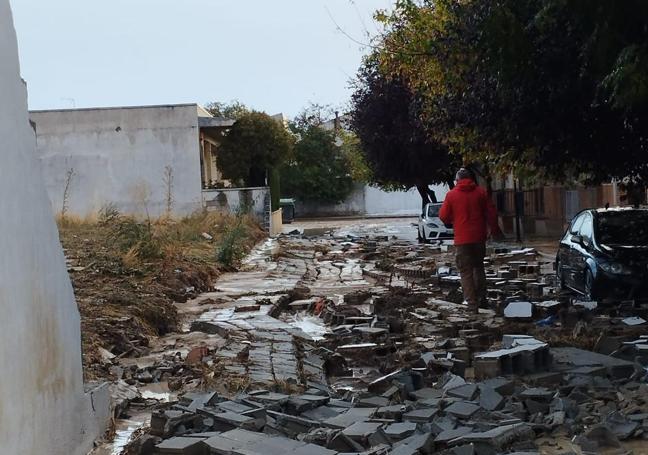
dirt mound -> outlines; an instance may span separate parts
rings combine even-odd
[[[60,223],[60,233],[81,317],[84,369],[87,380],[112,376],[103,363],[104,358],[114,356],[127,357],[147,354],[150,339],[176,330],[179,321],[174,302],[183,302],[211,289],[221,267],[217,262],[215,253],[220,239],[231,224],[243,225],[245,229],[240,241],[240,247],[249,250],[264,234],[252,219],[242,220],[213,214],[200,214],[178,221],[165,220],[152,223],[139,223],[133,220],[100,222],[76,222]],[[124,223],[136,223],[135,228],[124,229]],[[123,231],[133,236],[132,240],[123,236]]]

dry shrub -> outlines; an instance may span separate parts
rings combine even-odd
[[[152,223],[148,221],[141,222],[131,217],[120,217],[111,224],[112,234],[119,247],[126,252],[133,250],[137,257],[141,260],[145,260],[158,259],[162,257],[162,239],[155,235]]]
[[[92,225],[96,223],[96,219],[91,216],[81,217],[77,215],[68,214],[64,215],[60,214],[56,216],[56,222],[60,230],[61,229],[65,229],[86,227]]]
[[[138,256],[138,252],[136,248],[132,247],[126,251],[127,252],[122,255],[121,259],[124,266],[130,268],[137,268],[141,262]]]
[[[248,234],[241,217],[237,217],[236,222],[227,229],[221,239],[217,247],[216,257],[219,262],[227,267],[231,267],[240,262],[246,254],[246,240]]]
[[[200,241],[204,241],[202,234],[207,233],[213,237],[217,237],[219,232],[221,232],[224,226],[229,223],[232,217],[215,212],[199,211],[177,220],[170,219],[166,219],[156,224],[158,228],[169,241],[187,242]]]

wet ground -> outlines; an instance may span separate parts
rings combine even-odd
[[[515,430],[504,439],[519,440],[517,447],[531,453],[566,453],[573,448],[572,439],[609,417],[596,406],[613,413],[624,410],[619,425],[636,437],[643,434],[642,412],[648,412],[646,401],[636,402],[636,395],[646,392],[637,376],[592,381],[591,374],[634,370],[633,364],[624,360],[608,365],[599,358],[574,366],[574,359],[590,351],[548,351],[563,346],[593,349],[604,333],[600,327],[616,327],[615,338],[636,339],[646,331],[641,327],[627,331],[618,315],[596,314],[583,309],[574,310],[554,286],[551,242],[536,242],[543,252],[513,244],[490,245],[488,262],[490,307],[473,316],[462,303],[451,245],[418,245],[413,219],[341,220],[294,223],[286,231],[298,231],[259,245],[246,260],[241,271],[220,276],[213,291],[176,307],[182,318],[181,331],[153,341],[146,356],[110,360],[121,380],[116,390],[124,407],[117,422],[117,440],[104,446],[100,454],[120,454],[125,442],[149,423],[152,411],[159,410],[149,437],[156,442],[177,435],[189,434],[214,447],[228,438],[226,429],[243,428],[279,438],[271,441],[287,444],[286,437],[314,445],[298,449],[305,453],[367,452],[362,453],[428,453],[475,445],[483,432],[513,425]],[[343,433],[359,419],[379,433],[407,427],[406,434],[347,440],[333,432],[322,440],[317,434],[322,428]],[[481,401],[493,383],[482,382],[503,375],[516,391],[502,392],[501,403],[492,408]],[[567,416],[563,409],[570,401],[579,399],[580,417]],[[519,302],[527,314],[505,317],[509,302]],[[177,423],[177,412],[190,417],[193,411],[209,418]],[[389,406],[411,410],[418,417],[408,420],[402,412],[380,411]],[[264,422],[247,423],[250,413],[264,409]],[[534,390],[526,401],[518,395],[533,386],[555,389]],[[544,376],[553,366],[551,356],[561,358],[558,372]],[[533,362],[520,367],[520,351]],[[444,431],[450,431],[454,438],[437,442]],[[475,409],[466,417],[453,408]],[[503,340],[504,333],[533,335],[526,338],[515,335]],[[617,388],[619,395],[613,398],[609,388]],[[357,416],[348,408],[364,408]],[[287,421],[300,428],[289,431]],[[637,416],[629,424],[626,414]],[[499,359],[514,359],[511,365]],[[240,453],[258,453],[248,448]]]
[[[305,221],[297,220],[290,224],[284,225],[284,232],[288,233],[292,231],[297,230],[308,236],[313,236],[330,234],[341,235],[350,235],[355,237],[364,236],[373,236],[386,235],[402,240],[416,241],[417,236],[416,225],[418,219],[415,217],[400,217],[398,218],[367,218],[361,219],[351,218],[304,220]]]

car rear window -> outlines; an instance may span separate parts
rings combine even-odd
[[[602,244],[621,245],[648,246],[648,211],[621,211],[617,212],[603,212],[598,214],[597,220],[596,233],[598,241]]]
[[[431,218],[434,217],[438,217],[441,205],[442,204],[434,204],[428,206],[428,211],[427,216]]]

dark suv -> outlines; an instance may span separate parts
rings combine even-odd
[[[584,210],[575,216],[560,243],[556,263],[557,275],[562,288],[571,288],[592,300],[608,298],[632,299],[648,297],[648,210],[643,209],[617,208],[615,209],[596,209]]]

